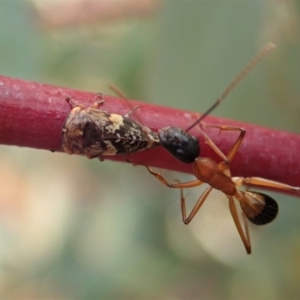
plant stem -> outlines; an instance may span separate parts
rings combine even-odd
[[[49,150],[61,149],[61,127],[70,110],[69,104],[65,101],[65,97],[71,97],[74,101],[87,107],[93,104],[96,98],[96,94],[31,82],[0,76],[0,143],[3,144]],[[242,127],[248,132],[231,165],[232,175],[245,177],[258,176],[296,186],[300,184],[300,162],[299,158],[300,136],[295,134],[244,123],[209,116],[205,120],[205,124],[228,125]],[[160,128],[167,126],[175,126],[185,129],[201,114],[139,102],[131,101],[132,106],[138,105],[140,109],[136,112],[138,116],[138,121],[156,131]],[[161,147],[155,148],[133,154],[128,157],[133,164],[140,164],[184,172],[192,173],[192,166],[178,161],[169,154]],[[207,132],[211,138],[225,154],[229,151],[237,137],[238,132],[223,132],[219,135],[219,130],[210,128]],[[123,115],[130,110],[128,103],[123,99],[106,95],[103,110]],[[220,161],[209,147],[205,144],[200,131],[195,128],[191,132],[200,140],[201,150],[201,156],[207,156]],[[127,161],[123,156],[111,156],[105,158],[118,161]],[[131,118],[137,118],[134,113]]]

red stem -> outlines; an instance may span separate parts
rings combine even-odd
[[[95,93],[84,92],[0,76],[0,143],[10,145],[50,150],[61,148],[61,127],[70,110],[70,106],[65,100],[66,96],[73,97],[74,101],[87,107],[95,101],[96,97]],[[258,176],[296,186],[300,185],[300,161],[298,156],[300,147],[300,136],[298,135],[239,122],[212,117],[206,117],[205,124],[222,124],[243,127],[247,130],[246,136],[232,164],[232,175],[237,176]],[[143,124],[154,130],[167,126],[177,126],[186,129],[200,114],[144,103],[140,103],[133,101],[132,105],[139,105],[141,109],[137,113]],[[192,173],[191,165],[184,164],[178,161],[170,155],[161,147],[158,147],[130,155],[130,160],[135,164],[143,164],[173,170]],[[238,132],[224,132],[220,135],[217,129],[209,129],[208,134],[224,153],[227,153],[237,137]],[[130,110],[126,101],[107,95],[102,109],[123,115]],[[202,147],[200,156],[206,156],[219,160],[216,156],[204,142],[199,130],[195,128],[191,132],[199,138]],[[125,157],[119,156],[106,157],[112,160],[125,161]]]

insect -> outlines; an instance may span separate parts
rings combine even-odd
[[[149,128],[130,118],[131,113],[133,113],[136,108],[124,116],[107,112],[100,109],[104,102],[103,95],[99,93],[98,100],[90,107],[86,108],[79,104],[74,103],[69,96],[66,100],[72,108],[62,127],[62,147],[65,152],[69,154],[78,154],[93,158],[97,157],[103,160],[103,156],[120,155],[125,155],[155,147],[161,145],[169,152],[179,160],[185,163],[191,163],[199,156],[200,150],[198,139],[187,132],[196,125],[218,105],[217,103],[205,113],[193,124],[185,131],[178,127],[166,127],[159,129],[157,133],[153,131]],[[235,81],[231,84],[218,101],[219,104],[230,91],[248,72],[247,69],[244,75],[242,71]],[[115,86],[110,87],[125,100],[128,100]]]
[[[232,177],[230,170],[230,164],[238,150],[244,138],[246,131],[242,128],[230,126],[217,126],[211,125],[205,127],[212,127],[217,128],[222,131],[239,131],[239,136],[226,156],[214,143],[205,132],[201,130],[206,143],[220,157],[222,161],[218,163],[212,159],[205,157],[200,157],[200,148],[197,139],[187,132],[194,127],[217,106],[222,102],[229,93],[246,74],[268,53],[274,48],[274,44],[268,44],[262,48],[231,83],[221,96],[203,115],[184,131],[174,127],[169,127],[162,130],[158,133],[161,144],[174,156],[178,159],[184,162],[193,164],[193,170],[196,180],[182,183],[170,183],[159,173],[153,171],[150,167],[146,166],[149,172],[165,185],[171,188],[179,188],[181,196],[180,200],[182,217],[184,224],[189,224],[195,216],[213,189],[221,190],[226,196],[229,202],[230,211],[236,227],[247,253],[251,254],[251,245],[248,227],[247,219],[256,225],[263,225],[271,222],[276,218],[278,211],[278,206],[275,200],[267,195],[260,192],[250,191],[241,191],[237,189],[241,186],[247,184],[258,187],[273,188],[284,191],[300,192],[300,187],[296,187],[258,177]],[[185,199],[183,193],[183,189],[199,186],[204,183],[210,184],[199,198],[187,217]],[[235,200],[239,202],[242,212],[242,217],[243,221],[241,221],[235,204]]]
[[[85,108],[81,105],[74,103],[71,98],[67,97],[66,100],[72,108],[62,127],[62,149],[69,154],[77,154],[84,155],[90,158],[98,157],[103,161],[103,155],[124,155],[139,151],[159,145],[159,141],[156,133],[147,127],[130,118],[130,115],[136,108],[124,116],[107,112],[99,109],[104,102],[103,97],[100,93],[98,99],[91,107]]]

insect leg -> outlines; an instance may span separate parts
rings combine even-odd
[[[84,108],[82,105],[78,104],[77,104],[73,101],[71,97],[69,97],[69,96],[65,98],[65,101],[69,104],[72,109],[77,106]]]
[[[181,198],[180,202],[181,204],[181,208],[183,223],[187,225],[188,224],[190,223],[197,213],[205,201],[212,190],[212,187],[208,187],[201,195],[197,201],[197,202],[191,211],[188,217],[186,217],[186,209],[185,198],[183,194],[183,190],[182,187],[180,191],[181,193]]]
[[[138,114],[135,113],[136,110],[139,109],[139,106],[137,106],[133,107],[130,102],[126,95],[116,86],[110,83],[109,88],[114,92],[121,98],[125,101],[130,109],[130,112],[126,114],[125,113],[125,117],[129,117],[128,118],[134,113],[134,114],[137,119],[139,123],[142,123],[138,115]]]
[[[104,97],[102,93],[97,93],[96,100],[93,105],[92,107],[97,109],[101,107],[104,104],[105,100],[104,102]]]
[[[246,250],[247,254],[251,254],[251,245],[248,227],[248,224],[244,215],[243,213],[244,229],[243,228],[240,220],[238,216],[237,210],[235,205],[233,197],[229,196],[227,196],[227,197],[229,201],[229,205],[230,211],[237,229],[244,245]]]
[[[275,181],[269,180],[264,178],[256,177],[249,177],[245,178],[241,178],[242,180],[241,179],[242,184],[249,184],[261,187],[272,188],[274,188],[285,191],[298,192],[299,194],[300,190],[300,187],[297,187],[282,183]]]
[[[201,132],[203,135],[205,139],[205,143],[209,145],[212,150],[224,161],[228,161],[227,157],[226,156],[219,148],[211,139],[205,132],[201,130]]]
[[[239,148],[245,136],[246,132],[244,128],[234,126],[220,125],[205,125],[205,127],[219,128],[221,132],[222,131],[240,131],[239,137],[237,139],[233,145],[231,149],[227,155],[227,160],[229,164],[233,159]],[[210,142],[212,142],[211,139]]]
[[[202,184],[204,183],[198,180],[195,180],[183,183],[169,183],[160,173],[156,172],[153,171],[150,167],[146,166],[145,166],[150,173],[154,176],[160,181],[167,186],[171,188],[190,188],[198,186]]]
[[[125,117],[130,118],[131,114],[135,112],[135,110],[139,109],[141,107],[138,106],[137,106],[133,107],[133,109],[131,111],[124,115]]]
[[[232,126],[220,125],[204,125],[207,127],[211,127],[220,128],[220,130],[227,130],[240,131],[240,134],[230,150],[227,156],[222,152],[219,148],[203,130],[201,130],[201,132],[204,136],[206,144],[208,144],[215,153],[223,160],[219,165],[220,170],[222,171],[227,170],[228,174],[228,176],[230,176],[229,165],[237,151],[244,138],[246,131],[242,128]]]

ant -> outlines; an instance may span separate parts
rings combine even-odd
[[[257,53],[228,86],[223,93],[209,109],[204,114],[185,130],[175,127],[169,127],[163,128],[158,131],[158,135],[161,145],[176,158],[185,163],[193,163],[193,173],[197,179],[189,182],[170,183],[159,173],[153,171],[150,167],[146,166],[149,172],[165,185],[171,188],[179,188],[181,196],[181,211],[184,224],[189,224],[195,216],[213,189],[219,190],[225,194],[229,202],[229,208],[236,227],[246,250],[247,254],[251,254],[251,245],[248,227],[247,219],[256,225],[263,225],[271,222],[276,218],[278,211],[278,204],[274,199],[267,195],[259,192],[238,190],[239,187],[248,184],[259,187],[268,188],[273,188],[284,191],[300,192],[300,187],[295,187],[282,183],[258,177],[232,177],[230,169],[230,164],[238,150],[245,136],[246,132],[243,128],[231,126],[220,125],[205,125],[203,126],[217,128],[221,131],[240,131],[239,136],[226,156],[202,129],[201,132],[204,136],[205,142],[223,160],[219,163],[210,158],[204,157],[200,157],[200,149],[198,139],[187,132],[197,125],[214,109],[220,104],[237,84],[252,70],[255,65],[275,47],[272,43],[268,43]],[[183,188],[190,188],[202,185],[204,182],[210,185],[202,194],[199,198],[187,217],[185,199],[183,192]],[[243,226],[238,214],[234,199],[239,202],[242,212]]]

